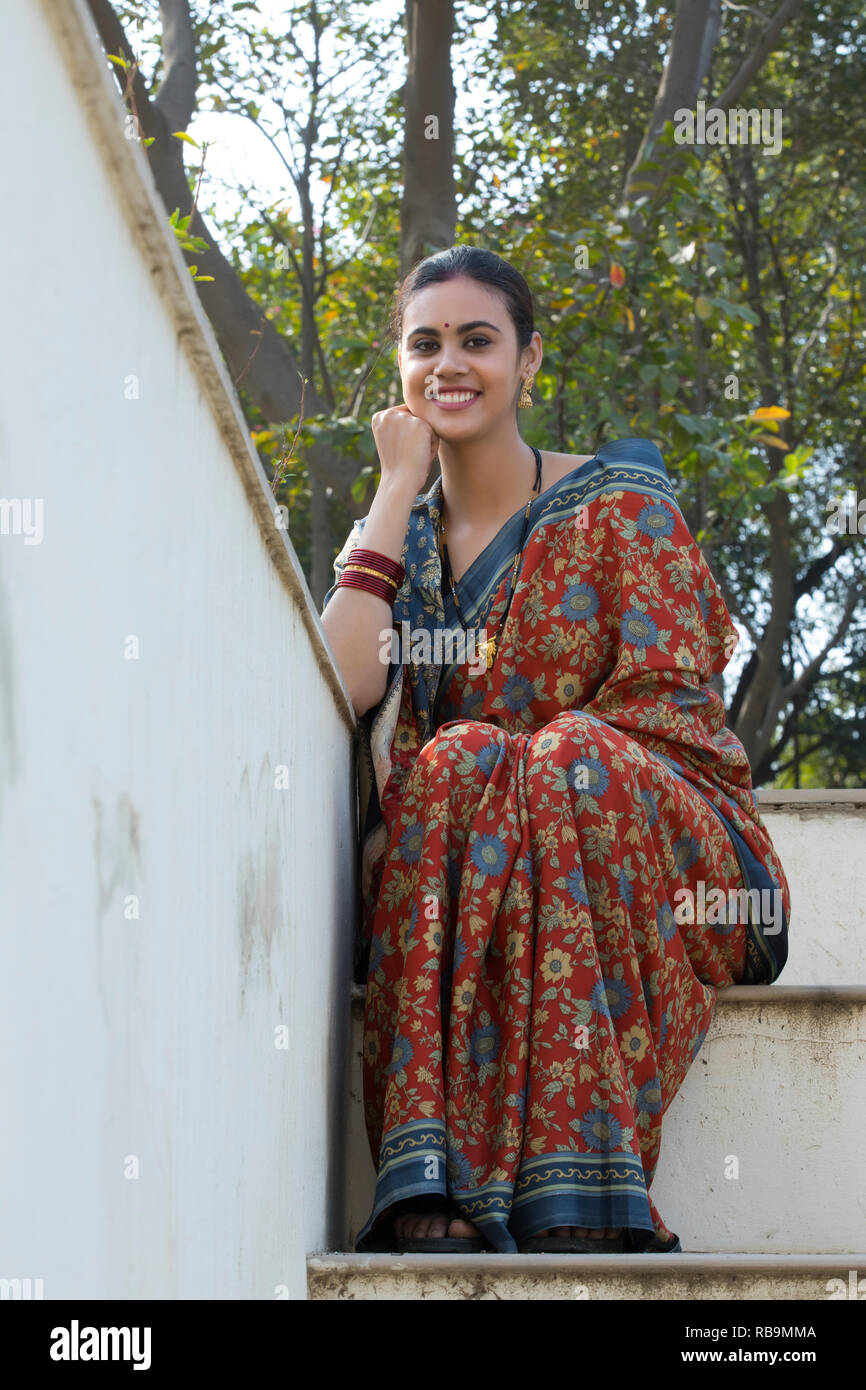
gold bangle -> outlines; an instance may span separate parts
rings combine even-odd
[[[390,576],[378,570],[361,565],[357,563],[347,563],[344,567],[344,572],[347,570],[357,571],[376,576],[393,585],[396,591],[398,586],[395,580]]]

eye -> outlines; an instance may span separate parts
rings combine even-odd
[[[414,350],[422,350],[428,345],[432,344],[434,348],[439,346],[437,340],[429,340],[417,340],[412,346]],[[487,345],[491,342],[485,335],[477,334],[466,340],[467,344],[475,343],[479,343],[483,345]]]

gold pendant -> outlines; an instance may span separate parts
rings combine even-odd
[[[484,655],[486,663],[486,668],[489,672],[493,664],[496,650],[496,634],[491,638],[487,639],[480,644],[480,650]]]

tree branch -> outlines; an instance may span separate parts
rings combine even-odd
[[[169,131],[186,130],[196,105],[197,72],[195,38],[189,8],[188,0],[161,0],[159,5],[162,23],[162,45],[165,75],[154,101],[165,118]]]

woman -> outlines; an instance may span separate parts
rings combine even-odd
[[[364,755],[361,769],[363,948],[357,964],[367,979],[363,1065],[366,1128],[378,1176],[374,1206],[355,1249],[680,1250],[650,1198],[664,1115],[705,1038],[720,987],[776,979],[787,953],[788,885],[757,810],[746,753],[724,722],[724,704],[711,682],[728,661],[738,638],[716,584],[682,518],[658,448],[646,439],[624,439],[581,457],[532,449],[519,435],[517,409],[525,405],[543,353],[524,277],[493,253],[459,245],[416,265],[400,289],[391,322],[406,403],[372,417],[382,479],[368,516],[358,521],[334,564],[337,581],[326,596],[323,623],[358,714]],[[419,493],[437,451],[442,474],[424,496]]]

